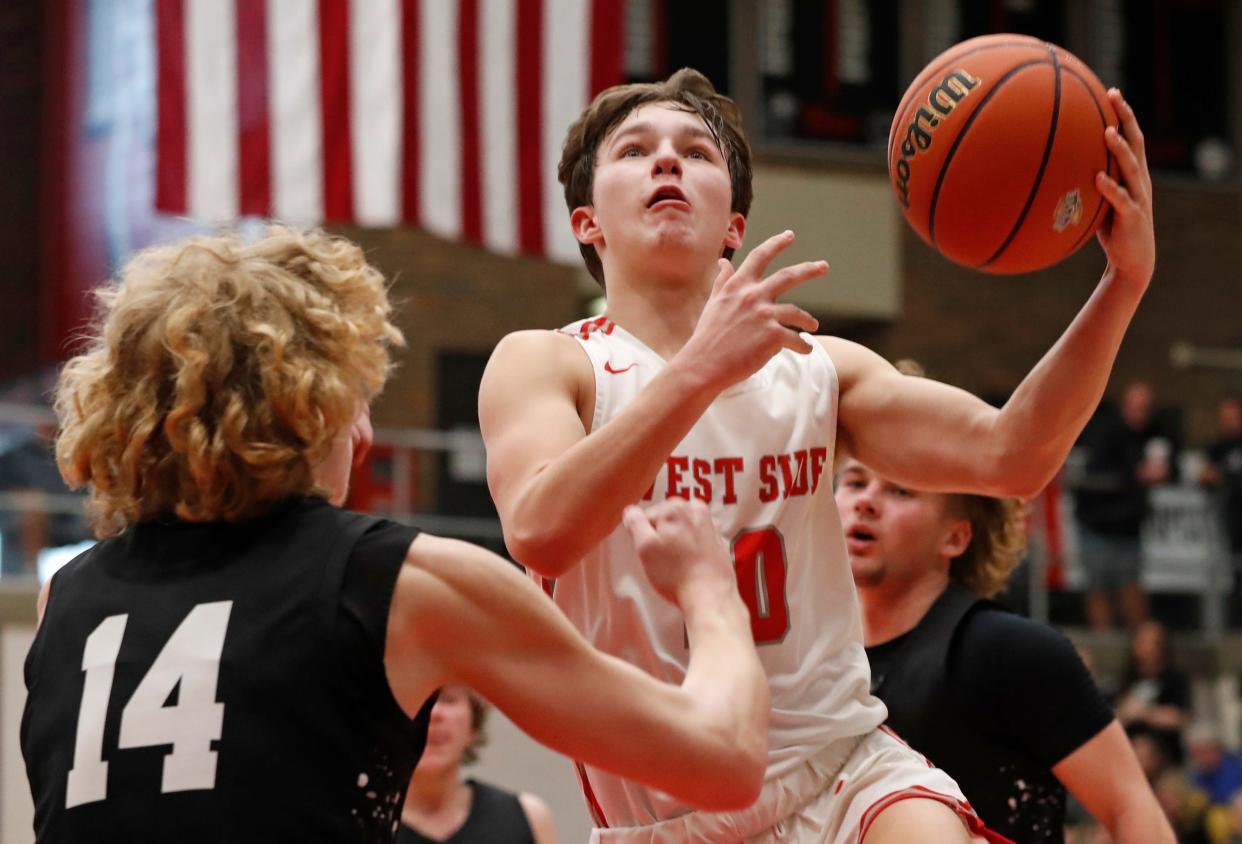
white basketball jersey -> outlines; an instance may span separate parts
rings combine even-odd
[[[885,706],[870,694],[869,670],[862,643],[861,617],[832,488],[838,393],[837,373],[826,351],[812,339],[813,353],[804,356],[784,349],[753,376],[721,393],[668,458],[645,498],[653,502],[675,496],[705,500],[732,552],[740,592],[750,611],[756,643],[770,683],[772,701],[767,778],[779,777],[834,741],[864,734],[885,721]],[[689,657],[682,613],[652,590],[625,529],[620,526],[553,587],[553,600],[593,645],[672,683],[683,681]],[[666,365],[662,358],[616,324],[602,317],[567,325],[591,360],[597,389],[591,431],[609,424]],[[591,767],[581,767],[584,790],[600,825],[627,826],[651,823],[688,812],[692,808],[664,794]]]

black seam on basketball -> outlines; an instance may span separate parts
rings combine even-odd
[[[977,267],[982,269],[995,262],[1004,252],[1016,236],[1024,222],[1038,193],[1054,143],[1059,120],[1061,97],[1061,84],[1060,63],[1055,50],[1050,45],[1049,52],[1054,70],[1054,96],[1051,121],[1043,155],[1036,175],[1028,195],[1027,200],[1009,234],[991,257]]]
[[[1038,46],[1027,41],[1007,41],[1007,42],[982,46],[956,56],[951,60],[945,62],[928,73],[929,81],[949,67],[960,60],[986,51],[1008,47],[1023,46],[1034,47]],[[910,82],[910,88],[899,103],[895,115],[900,116],[910,108],[906,102],[906,96],[915,94],[913,87],[915,79]],[[888,159],[891,163],[894,137],[890,130],[890,138],[888,150]],[[894,125],[902,125],[906,122],[902,120]],[[925,72],[920,71],[916,79]]]
[[[1097,206],[1088,224],[1080,235],[1061,257],[1063,258],[1074,253],[1094,231],[1097,219],[1107,202],[1101,193],[1097,202]],[[1099,116],[1102,128],[1107,128],[1108,124],[1102,107],[1085,78],[1071,68],[1063,68],[1084,87]],[[1105,167],[1105,172],[1111,176],[1111,150],[1105,145],[1106,158]]]
[[[928,237],[932,245],[936,247],[935,224],[935,213],[940,192],[948,170],[960,145],[976,119],[991,99],[1002,86],[1019,72],[1029,67],[1046,63],[1044,59],[1028,61],[1015,66],[999,79],[981,100],[975,109],[968,117],[955,138],[941,166],[928,209]]]

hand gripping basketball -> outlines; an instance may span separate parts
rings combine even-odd
[[[1116,88],[1108,90],[1108,97],[1119,117],[1120,131],[1110,126],[1105,133],[1106,143],[1118,162],[1122,178],[1120,182],[1101,170],[1096,176],[1096,186],[1112,208],[1096,234],[1106,253],[1111,271],[1121,278],[1145,286],[1151,279],[1155,265],[1155,246],[1151,178],[1146,159],[1144,138],[1133,110]]]
[[[783,347],[804,354],[811,352],[811,346],[798,332],[816,332],[819,321],[798,306],[775,301],[784,293],[827,272],[828,264],[824,261],[801,262],[764,276],[771,261],[794,241],[794,234],[788,230],[766,240],[752,251],[736,270],[727,259],[719,259],[719,271],[704,309],[685,350],[698,370],[712,383],[722,389],[742,380],[759,369]]]

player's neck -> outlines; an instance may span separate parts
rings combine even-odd
[[[607,295],[607,316],[666,360],[674,356],[685,344],[693,333],[711,290],[712,278],[661,277],[653,274],[621,273],[609,276]]]
[[[435,816],[444,813],[450,813],[464,805],[468,808],[471,797],[471,787],[461,780],[458,768],[454,767],[435,772],[421,771],[412,778],[407,793],[405,804],[406,812],[421,817]]]
[[[870,647],[888,642],[910,631],[920,622],[927,612],[948,586],[949,580],[947,572],[938,569],[929,571],[914,579],[882,583],[873,587],[863,587],[858,590],[862,612],[865,646]]]

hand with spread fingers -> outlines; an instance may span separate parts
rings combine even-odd
[[[1112,207],[1112,213],[1107,216],[1097,234],[1109,261],[1108,273],[1145,287],[1151,279],[1155,265],[1155,244],[1152,202],[1152,182],[1146,159],[1144,138],[1132,108],[1117,89],[1113,88],[1107,94],[1119,118],[1119,130],[1111,127],[1105,129],[1105,140],[1111,153],[1117,158],[1121,173],[1120,182],[1104,172],[1097,173],[1096,181],[1097,187]]]
[[[800,332],[813,333],[818,330],[818,320],[798,306],[777,301],[779,297],[796,287],[827,273],[829,265],[824,261],[801,262],[766,275],[769,264],[794,241],[793,231],[786,231],[769,238],[755,248],[736,269],[723,257],[718,262],[718,272],[709,297],[694,332],[682,352],[709,381],[723,388],[743,379],[758,370],[784,347],[802,354],[810,353],[811,347]]]

